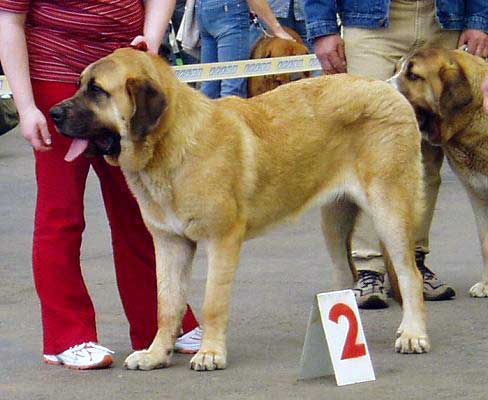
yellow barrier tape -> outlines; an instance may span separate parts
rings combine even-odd
[[[309,55],[282,57],[226,62],[186,65],[173,67],[178,78],[183,82],[197,82],[228,79],[243,78],[276,74],[290,73],[321,70],[320,63],[314,54]],[[5,76],[0,76],[0,97],[11,95],[11,91]]]
[[[281,57],[227,62],[187,65],[174,67],[177,77],[184,82],[198,82],[216,80],[240,78],[278,74],[299,72],[321,70],[320,64],[315,55]]]

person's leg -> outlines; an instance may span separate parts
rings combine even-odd
[[[198,1],[196,9],[196,14],[198,21],[200,33],[200,41],[201,45],[200,54],[200,63],[210,63],[218,61],[217,48],[217,40],[207,31],[207,24],[211,23],[213,18],[210,11],[202,6],[203,5]],[[220,97],[221,81],[206,81],[201,83],[201,91],[208,97],[214,99]]]
[[[360,74],[380,79],[386,79],[392,75],[395,63],[412,50],[426,44],[427,40],[433,44],[447,46],[446,42],[454,46],[460,33],[451,31],[442,31],[435,19],[435,5],[433,0],[423,1],[393,0],[391,4],[390,15],[390,26],[383,30],[365,30],[353,28],[346,28],[343,33],[346,44],[346,55],[348,63],[348,72]],[[428,251],[428,236],[440,180],[439,170],[442,164],[442,152],[423,142],[422,149],[424,157],[426,203],[426,212],[422,219],[422,224],[416,236],[417,265],[424,278],[424,296],[428,299],[442,299],[452,297],[455,293],[450,287],[438,279],[424,264],[425,255]],[[384,274],[383,260],[377,256],[379,252],[378,242],[368,219],[362,218],[357,225],[353,239],[353,256],[361,278],[362,270],[368,279],[363,286],[360,278],[357,289],[363,289],[363,292],[357,290],[356,295],[366,294],[365,299],[375,287],[370,285],[371,277],[368,270],[372,270],[376,273]],[[380,278],[378,286],[383,285]],[[434,287],[435,294],[431,293]]]
[[[157,330],[157,291],[155,265],[155,255],[152,237],[143,222],[137,202],[128,188],[124,177],[120,169],[107,164],[103,158],[98,157],[92,160],[94,168],[99,178],[112,236],[113,253],[118,287],[123,305],[130,327],[130,336],[133,348],[137,350],[148,348],[152,341]],[[189,306],[187,313],[183,319],[182,326],[183,333],[187,333],[197,327],[198,323]]]
[[[390,20],[390,27],[381,29],[344,28],[344,38],[348,73],[355,74],[377,79],[385,80],[393,75],[396,62],[410,50],[414,40],[414,30],[413,32],[415,2],[411,1],[409,6],[393,1],[391,5]],[[380,272],[385,272],[383,261],[376,258],[381,258],[381,251],[377,237],[373,230],[373,226],[370,219],[362,215],[356,226],[356,233],[353,238],[353,253],[358,269],[366,268]]]
[[[71,163],[64,161],[64,157],[72,141],[59,134],[54,128],[48,113],[51,106],[75,93],[77,87],[73,84],[33,81],[33,88],[37,105],[47,118],[49,130],[52,136],[52,151],[35,153],[36,164],[37,196],[33,242],[33,265],[34,279],[41,306],[44,341],[44,354],[52,355],[61,353],[70,347],[84,342],[97,341],[94,309],[82,277],[80,265],[80,250],[82,235],[85,225],[83,213],[83,198],[86,179],[89,167],[88,159],[81,157]]]
[[[415,40],[415,33],[414,26],[416,5],[414,1],[401,1],[393,0],[390,7],[390,27],[380,29],[344,28],[344,39],[348,73],[356,74],[377,79],[385,80],[393,75],[396,62],[410,50]],[[362,308],[381,308],[387,306],[386,300],[387,298],[384,279],[385,268],[379,241],[370,217],[361,213],[357,220],[352,240],[352,256],[358,272],[358,281],[354,288],[358,304]]]
[[[246,2],[241,0],[236,0],[229,3],[224,10],[223,16],[218,27],[216,25],[216,34],[219,62],[243,60],[248,59],[250,55],[249,24],[249,9]],[[247,97],[247,79],[239,78],[241,79],[228,79],[221,81],[221,86],[220,97],[224,97],[232,95],[243,97]]]

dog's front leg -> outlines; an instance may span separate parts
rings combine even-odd
[[[483,262],[484,266],[481,281],[477,283],[470,288],[470,296],[479,298],[488,297],[488,200],[479,198],[469,187],[467,190],[471,203],[475,217],[482,254]]]
[[[235,228],[226,237],[210,240],[207,247],[208,265],[209,263],[203,311],[203,338],[200,350],[192,359],[190,364],[192,369],[199,371],[221,369],[226,368],[226,337],[229,313],[230,294],[238,262],[245,229],[240,226]]]
[[[186,309],[186,295],[191,266],[196,247],[195,243],[187,239],[160,231],[150,229],[153,237],[156,255],[156,265],[158,300],[158,331],[149,349],[135,352],[126,359],[125,364],[128,369],[150,370],[156,368],[167,367],[170,363],[175,341],[179,332],[182,317]]]

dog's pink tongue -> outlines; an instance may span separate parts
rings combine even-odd
[[[70,162],[74,160],[83,153],[86,149],[88,145],[88,140],[80,139],[78,139],[74,138],[67,153],[65,156],[65,161]]]

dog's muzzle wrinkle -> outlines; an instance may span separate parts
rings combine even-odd
[[[121,149],[120,142],[120,136],[117,134],[109,130],[105,130],[102,134],[92,139],[93,142],[96,146],[99,151],[102,155],[116,155],[120,154]]]

